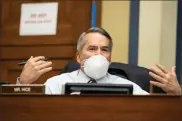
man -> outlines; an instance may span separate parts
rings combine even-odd
[[[45,84],[46,86],[46,94],[64,94],[64,84],[68,82],[83,83],[87,83],[95,81],[97,83],[103,83],[124,84],[132,84],[133,86],[133,94],[137,94],[141,95],[144,94],[148,94],[148,93],[141,89],[139,86],[132,82],[126,79],[107,73],[108,68],[111,61],[111,55],[113,43],[112,44],[112,39],[110,36],[104,29],[95,27],[96,28],[91,28],[86,32],[82,33],[78,41],[77,46],[77,54],[76,52],[77,62],[81,64],[81,69],[73,72],[69,73],[62,74],[51,78],[47,80]],[[35,81],[43,74],[51,70],[52,70],[51,64],[53,63],[49,62],[46,62],[41,60],[41,59],[45,58],[41,56],[33,58],[33,56],[29,59],[22,72],[19,79],[20,83],[31,83]],[[151,82],[155,85],[157,84],[155,83]]]

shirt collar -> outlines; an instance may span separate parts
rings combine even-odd
[[[90,79],[81,69],[79,69],[77,75],[77,81],[83,83],[87,83]]]
[[[77,73],[77,81],[80,83],[86,83],[90,80],[90,76],[89,78],[80,68]],[[104,81],[105,82],[106,81],[108,76],[109,76],[108,72],[105,76],[100,79],[99,79],[95,81],[100,82]]]

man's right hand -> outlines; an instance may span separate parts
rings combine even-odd
[[[20,76],[20,79],[19,80],[21,84],[29,84],[35,81],[43,74],[52,70],[52,66],[51,68],[52,62],[48,61],[43,61],[42,59],[46,58],[43,56],[39,56],[35,57],[31,56],[25,65],[22,72]]]

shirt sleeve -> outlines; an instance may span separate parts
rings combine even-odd
[[[133,95],[149,95],[149,93],[142,89],[140,86],[129,80],[118,77],[115,81],[115,83],[122,84],[132,84],[133,86]]]
[[[45,94],[50,95],[52,94],[51,90],[48,84],[47,86],[45,82],[44,86],[45,84]]]
[[[60,95],[64,94],[64,80],[63,76],[59,75],[60,76],[57,76],[50,78],[46,81],[44,85],[45,85],[45,94],[50,95]]]
[[[133,86],[133,95],[148,95],[150,94],[141,88],[141,87],[134,83]]]

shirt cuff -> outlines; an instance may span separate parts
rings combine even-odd
[[[16,84],[21,84],[20,81],[20,77],[18,77],[16,81]]]

